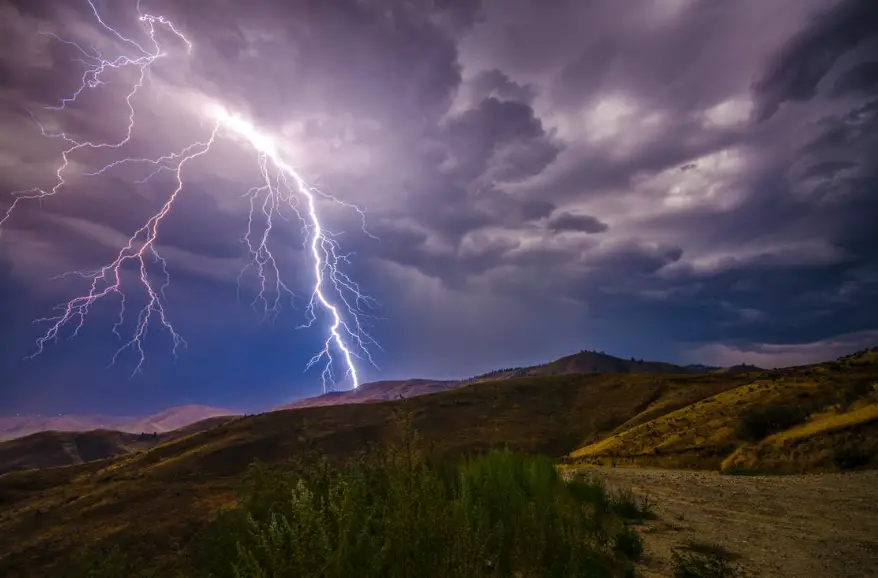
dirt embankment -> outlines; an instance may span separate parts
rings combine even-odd
[[[747,577],[860,578],[878,575],[878,471],[787,476],[732,476],[701,472],[624,468],[585,469],[595,473],[611,487],[628,488],[652,498],[658,518],[639,528],[647,549],[641,574],[647,577],[671,576],[671,556],[674,549],[715,545],[726,551]]]

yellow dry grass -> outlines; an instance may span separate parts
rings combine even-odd
[[[878,419],[878,358],[874,350],[841,361],[775,372],[764,372],[751,382],[710,396],[678,409],[645,419],[650,407],[608,436],[584,445],[570,453],[570,459],[576,462],[604,465],[646,465],[746,471],[814,471],[866,466],[875,460],[869,431]],[[784,425],[755,443],[741,433],[740,424],[755,410],[767,407],[779,407],[800,417],[792,426]]]

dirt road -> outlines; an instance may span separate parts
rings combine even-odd
[[[628,488],[652,498],[659,519],[640,527],[646,551],[641,573],[648,577],[671,576],[670,558],[674,549],[699,544],[715,544],[729,552],[746,577],[849,578],[878,577],[878,471],[838,474],[750,477],[697,472],[618,468],[592,470],[611,487]]]

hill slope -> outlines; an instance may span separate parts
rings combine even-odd
[[[74,464],[121,455],[148,448],[154,444],[139,435],[107,430],[95,430],[88,432],[40,432],[5,442],[0,444],[0,474],[22,469],[53,467]]]
[[[356,403],[361,403],[411,397],[433,393],[460,386],[462,382],[421,379],[411,379],[409,380],[379,381],[362,384],[358,389],[338,392],[332,392],[319,396],[301,399],[278,407],[276,410]]]
[[[681,366],[670,363],[621,358],[595,351],[582,351],[569,355],[548,363],[532,366],[495,370],[460,382],[466,384],[497,380],[582,373],[611,373],[626,374],[631,373],[676,374],[706,373],[720,368],[699,365]]]
[[[159,445],[148,451],[69,467],[15,472],[0,477],[0,576],[50,576],[70,553],[94,544],[118,545],[146,557],[167,557],[169,576],[176,565],[186,563],[185,546],[215,514],[217,508],[234,503],[234,490],[253,458],[275,465],[287,463],[306,447],[305,435],[319,452],[340,460],[351,456],[373,441],[393,439],[398,431],[395,413],[405,406],[420,434],[444,455],[458,455],[501,446],[562,456],[587,440],[599,439],[649,406],[667,398],[671,406],[688,403],[743,384],[745,379],[734,376],[674,376],[593,374],[529,378],[479,384],[404,400],[287,410],[236,419],[218,427]]]
[[[531,376],[552,375],[575,373],[687,373],[692,371],[682,366],[669,363],[620,358],[602,353],[587,351],[583,351],[576,354],[566,356],[547,364],[527,368],[525,375]]]
[[[211,418],[226,417],[231,417],[234,413],[224,409],[206,406],[192,405],[173,407],[153,415],[125,424],[121,430],[136,433],[160,433],[173,431]]]
[[[663,362],[655,362],[632,359],[628,360],[597,352],[583,351],[542,365],[496,370],[464,380],[440,380],[416,379],[372,382],[361,385],[357,390],[332,392],[319,396],[301,399],[281,406],[275,409],[286,409],[378,401],[429,394],[481,382],[530,377],[587,373],[649,373],[670,374],[703,373],[700,368],[708,366],[689,366],[685,367]],[[719,368],[708,368],[714,370]]]
[[[301,408],[234,419],[213,428],[163,443],[143,452],[65,467],[15,472],[0,476],[0,576],[54,576],[72,553],[93,546],[119,546],[136,556],[164,562],[163,576],[192,563],[189,548],[220,508],[234,503],[235,490],[253,459],[287,469],[308,447],[335,460],[349,459],[371,442],[393,440],[397,436],[399,411],[408,412],[417,431],[443,455],[459,455],[500,446],[558,456],[573,454],[571,461],[606,463],[610,461],[709,468],[819,471],[877,466],[875,384],[878,379],[878,352],[873,351],[826,364],[758,374],[571,374],[488,381],[403,400]],[[802,411],[782,413],[764,408],[791,407]]]
[[[707,468],[728,471],[755,470],[785,472],[827,471],[878,466],[878,350],[870,350],[826,364],[748,375],[753,379],[739,387],[718,393],[691,405],[670,412],[660,411],[649,414],[651,407],[641,416],[618,428],[612,435],[585,445],[570,454],[575,462],[600,464],[613,463]]]
[[[86,431],[98,429],[107,429],[118,430],[133,419],[128,417],[114,417],[99,415],[68,415],[64,416],[0,416],[0,441],[5,440],[19,438],[43,431]]]
[[[159,434],[138,434],[109,430],[95,430],[80,432],[67,432],[51,431],[39,432],[23,437],[0,442],[0,474],[27,469],[67,466],[129,454],[147,450],[159,444],[217,426],[234,418],[234,416],[221,416],[206,419],[177,429]]]
[[[23,416],[12,416],[0,417],[0,441],[18,438],[45,431],[80,432],[99,430],[112,430],[130,433],[158,433],[171,431],[209,418],[234,415],[234,412],[224,409],[206,406],[186,405],[167,409],[153,415],[142,417],[122,417],[97,415]]]

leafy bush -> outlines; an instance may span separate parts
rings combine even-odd
[[[629,490],[620,490],[612,494],[611,498],[613,505],[613,510],[621,517],[627,520],[640,521],[656,518],[653,509],[653,505],[649,498],[645,496],[637,497]]]
[[[191,552],[186,575],[213,578],[359,577],[420,578],[492,576],[601,577],[633,575],[633,561],[643,553],[643,541],[624,520],[634,513],[641,518],[649,505],[624,492],[608,492],[601,482],[580,477],[565,482],[550,458],[495,451],[478,458],[450,462],[422,449],[408,422],[401,445],[376,447],[348,464],[333,464],[308,449],[283,470],[274,470],[256,461],[250,468],[238,495],[238,507],[222,512]],[[93,556],[78,577],[169,575],[166,567],[154,574],[136,574],[145,567],[114,552]]]
[[[864,379],[854,379],[845,383],[842,392],[842,405],[846,407],[859,399],[868,395],[875,390],[872,379]]]
[[[752,407],[741,415],[740,420],[736,427],[736,435],[743,440],[755,443],[775,433],[788,429],[805,421],[809,415],[807,411],[802,408],[776,403]]]
[[[564,482],[550,459],[497,451],[477,459],[449,462],[423,455],[410,431],[401,446],[374,450],[348,466],[332,467],[320,460],[301,475],[272,471],[257,463],[251,469],[237,509],[223,514],[204,549],[204,567],[212,578],[291,577],[428,577],[508,576],[518,573],[529,576],[614,576],[631,570],[628,558],[639,556],[644,546],[634,530],[620,524],[616,510],[630,508],[630,503],[615,501],[598,482],[581,479]]]
[[[643,554],[644,546],[643,541],[639,534],[632,528],[626,525],[621,533],[616,535],[614,542],[614,550],[622,554],[633,561],[637,559]]]
[[[872,461],[872,456],[868,450],[859,446],[854,442],[841,445],[833,449],[831,456],[834,463],[837,467],[843,470],[851,470],[861,468],[868,465]]]

